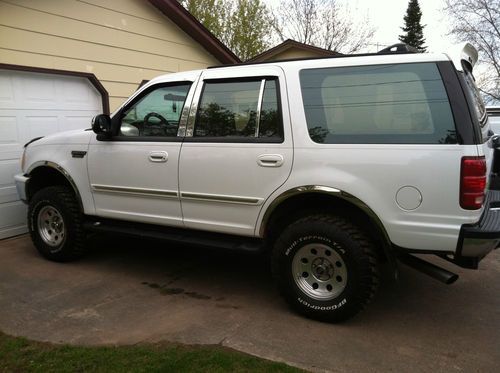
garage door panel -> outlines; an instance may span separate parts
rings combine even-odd
[[[59,132],[80,129],[90,128],[92,119],[96,115],[100,113],[97,109],[92,111],[84,112],[72,112],[70,111],[58,113],[54,112],[49,112],[44,116],[26,116],[24,121],[27,128],[28,136],[23,144],[28,141],[36,137],[45,136]]]
[[[13,181],[14,175],[20,172],[20,164],[19,157],[15,159],[5,160],[0,161],[0,188],[4,188],[8,186],[13,185]]]
[[[61,92],[61,97],[64,103],[69,104],[77,104],[79,110],[86,108],[89,110],[94,110],[95,108],[100,106],[100,101],[101,99],[97,90],[93,87],[91,83],[87,81],[87,85],[83,85],[81,81],[72,79],[66,79],[59,82],[59,88]]]
[[[17,192],[15,186],[9,186],[7,187],[0,187],[0,204],[3,204],[11,202],[15,202],[19,201],[19,197],[17,196]]]
[[[13,72],[0,71],[0,108],[4,109],[23,110],[68,110],[91,111],[99,107],[102,112],[102,98],[99,92],[91,83],[88,79],[78,77],[57,75],[52,75],[26,72],[18,73],[14,80],[5,75]]]
[[[100,114],[96,111],[91,114],[92,115],[78,116],[66,116],[65,119],[65,124],[64,128],[68,129],[69,130],[85,128],[91,128],[91,123],[92,119],[95,115]]]
[[[14,89],[12,80],[10,76],[5,73],[1,71],[0,72],[0,102],[3,103],[12,103],[13,105],[14,99]]]
[[[19,143],[19,131],[17,123],[17,118],[14,116],[0,116],[0,145],[15,144]]]
[[[0,151],[0,165],[4,162],[10,160],[12,160],[18,162],[22,154],[22,147],[21,147],[16,144],[14,145],[16,146],[9,146],[10,150],[8,150]],[[5,148],[6,148],[6,146],[0,145],[0,149]]]
[[[57,116],[47,116],[25,116],[25,122],[28,129],[29,137],[32,138],[43,136],[50,134],[55,133],[59,131],[59,122]]]
[[[1,211],[0,216],[0,227],[2,227],[0,230],[0,239],[23,233],[27,231],[26,222],[27,211],[27,207],[20,201],[14,201],[16,202],[2,203],[0,206]]]
[[[0,204],[8,202],[14,202],[18,200],[17,192],[14,184],[13,183],[13,179],[14,175],[20,172],[20,166],[18,156],[14,159],[0,161]]]
[[[39,76],[36,74],[27,74],[18,80],[19,87],[16,87],[18,91],[16,92],[22,101],[30,106],[41,104],[45,105],[49,104],[49,107],[53,107],[57,103],[56,86],[54,81],[51,77]]]
[[[90,128],[92,117],[102,112],[102,99],[99,93],[88,79],[78,77],[4,70],[0,70],[0,239],[26,232],[26,207],[18,198],[14,182],[14,175],[20,172],[20,159],[24,144],[33,138],[43,136],[62,131]]]

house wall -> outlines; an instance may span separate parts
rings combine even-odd
[[[109,93],[111,112],[136,90],[140,82],[165,73],[203,68],[207,66],[219,64],[218,60],[184,32],[146,0],[6,0],[0,2],[0,62],[10,64],[94,73]]]

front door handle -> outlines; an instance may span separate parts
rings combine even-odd
[[[258,157],[257,162],[259,166],[264,167],[279,167],[284,163],[284,159],[282,155],[278,154],[263,154]]]
[[[149,160],[152,162],[156,162],[158,163],[163,162],[167,162],[168,158],[168,153],[165,151],[153,151],[149,153]]]

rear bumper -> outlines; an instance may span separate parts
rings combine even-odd
[[[459,240],[455,257],[457,259],[463,258],[463,260],[474,261],[478,262],[489,253],[500,245],[500,191],[490,191],[486,209],[478,223],[474,225],[465,225],[461,228]]]
[[[474,237],[464,237],[462,244],[462,250],[457,255],[465,257],[482,258],[494,249],[498,247],[500,243],[500,238],[495,239],[489,238],[479,238],[472,236]]]
[[[23,174],[18,174],[20,175],[15,175],[14,178],[18,195],[21,200],[25,203],[29,202],[28,201],[26,189],[28,180],[29,180],[29,177],[24,176]]]

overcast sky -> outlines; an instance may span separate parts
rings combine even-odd
[[[368,52],[373,52],[377,51],[377,43],[384,45],[390,45],[398,42],[398,36],[402,32],[400,28],[403,24],[403,20],[408,4],[408,0],[337,0],[351,8],[351,15],[356,18],[362,19],[367,14],[372,24],[376,29],[372,43],[376,45],[369,46]],[[422,24],[427,25],[424,29],[424,35],[429,52],[445,52],[453,43],[453,39],[446,35],[448,27],[448,23],[443,11],[445,0],[418,0],[423,14],[422,19]],[[270,6],[275,6],[279,4],[281,0],[262,0]]]

